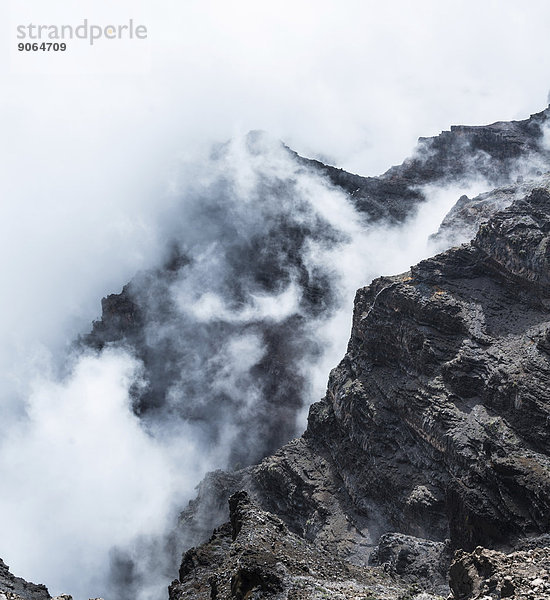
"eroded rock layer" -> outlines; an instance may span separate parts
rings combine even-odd
[[[357,292],[351,336],[346,356],[330,375],[326,398],[311,407],[307,432],[258,465],[235,473],[213,473],[201,486],[198,498],[182,515],[182,527],[192,539],[193,527],[221,519],[229,494],[245,488],[260,506],[283,520],[288,529],[319,548],[358,566],[377,561],[406,579],[412,570],[428,589],[439,591],[454,548],[472,552],[476,546],[511,548],[529,538],[547,533],[550,528],[550,442],[548,425],[550,414],[550,317],[549,308],[550,238],[550,192],[539,187],[487,221],[472,242],[424,261],[400,276],[382,277]],[[452,589],[457,599],[462,593],[456,585]]]

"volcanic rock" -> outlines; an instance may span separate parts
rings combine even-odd
[[[198,535],[188,523],[214,526],[230,493],[245,488],[259,506],[280,518],[291,533],[348,563],[365,566],[370,558],[406,578],[413,572],[425,590],[439,585],[453,548],[471,552],[478,546],[509,549],[524,539],[550,533],[550,441],[547,423],[550,418],[548,333],[550,329],[549,290],[550,191],[540,187],[489,219],[472,242],[419,263],[405,274],[380,278],[357,292],[351,336],[346,356],[330,375],[326,397],[311,407],[307,431],[260,464],[232,474],[213,473],[201,485],[198,498],[182,515],[182,531],[191,538]],[[432,569],[423,567],[431,559]]]

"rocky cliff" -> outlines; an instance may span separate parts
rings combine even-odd
[[[439,593],[454,549],[472,550],[479,546],[508,550],[530,538],[534,546],[546,546],[550,520],[550,470],[548,422],[550,416],[549,291],[550,191],[539,187],[485,223],[472,242],[420,263],[403,275],[381,278],[357,292],[351,338],[346,356],[330,375],[326,398],[311,407],[307,432],[258,465],[236,473],[214,473],[202,484],[198,498],[183,515],[182,526],[189,531],[207,521],[218,522],[231,493],[245,488],[262,509],[278,516],[290,531],[314,546],[354,565],[365,566],[370,560]],[[473,597],[476,587],[462,585],[465,555],[459,553],[451,570],[451,587],[456,598]],[[172,600],[183,598],[176,583],[172,588]],[[182,586],[196,575],[184,569]]]

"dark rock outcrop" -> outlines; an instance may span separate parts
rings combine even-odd
[[[45,586],[27,582],[23,579],[15,576],[9,571],[9,567],[0,558],[0,600],[51,600],[50,594]]]
[[[415,584],[419,581],[423,582],[424,586],[445,595],[448,590],[448,571],[452,556],[449,543],[443,542],[437,542],[396,533],[386,533],[381,536],[376,547],[370,557],[370,564],[383,566],[387,572],[397,575],[404,581]]]
[[[547,174],[528,181],[522,181],[512,185],[483,193],[471,199],[465,195],[461,196],[443,220],[436,234],[430,238],[446,249],[467,242],[474,238],[481,225],[486,223],[495,213],[505,209],[513,202],[522,198],[538,187],[548,187],[550,180]]]

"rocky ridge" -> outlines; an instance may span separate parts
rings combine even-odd
[[[296,158],[326,174],[332,182],[350,194],[358,210],[366,213],[372,221],[382,219],[400,222],[413,211],[416,205],[423,200],[422,187],[428,184],[439,184],[462,180],[466,178],[483,178],[495,187],[517,183],[518,178],[535,178],[547,171],[550,154],[543,132],[550,113],[548,108],[521,121],[499,122],[484,126],[454,126],[435,137],[420,138],[412,156],[379,177],[361,177],[310,159]]]

